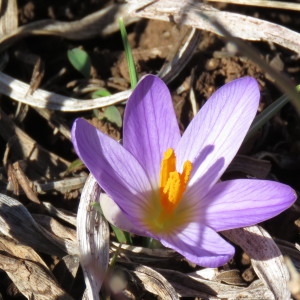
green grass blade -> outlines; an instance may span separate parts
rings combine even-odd
[[[117,241],[122,244],[127,244],[131,245],[133,244],[130,233],[127,232],[120,229],[116,227],[111,224],[110,224],[115,234]]]
[[[136,86],[138,81],[137,74],[135,66],[131,48],[129,43],[127,33],[124,22],[122,18],[121,19],[120,17],[119,22],[120,31],[124,47],[124,49],[128,66],[129,73],[131,85],[132,90]]]

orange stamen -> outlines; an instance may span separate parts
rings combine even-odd
[[[171,147],[165,151],[163,159],[161,164],[160,179],[160,201],[162,208],[162,217],[171,214],[181,201],[183,193],[185,192],[187,184],[189,180],[192,169],[192,164],[189,160],[184,163],[182,174],[176,171],[176,159],[174,151]]]

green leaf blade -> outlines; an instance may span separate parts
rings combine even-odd
[[[90,58],[87,52],[83,50],[78,48],[74,48],[74,49],[69,50],[68,49],[67,54],[69,61],[75,69],[81,73],[85,78],[90,78],[91,68],[91,63]]]

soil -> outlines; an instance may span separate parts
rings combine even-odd
[[[14,44],[7,50],[9,60],[3,72],[27,83],[31,80],[33,67],[16,54],[18,50],[25,54],[40,57],[44,65],[44,74],[39,88],[78,98],[90,98],[90,94],[83,90],[94,81],[97,88],[105,87],[112,93],[131,88],[127,64],[119,31],[104,38],[98,37],[84,41],[73,41],[53,36],[33,36],[25,38]],[[241,54],[232,54],[226,41],[219,36],[202,31],[200,44],[189,63],[169,86],[171,91],[180,128],[183,132],[193,117],[190,99],[190,89],[194,91],[198,110],[216,89],[225,83],[237,78],[247,75],[257,78],[261,91],[260,113],[280,96],[281,92],[259,67]],[[253,138],[243,145],[239,153],[249,156],[269,161],[272,169],[265,177],[291,185],[297,192],[300,188],[300,119],[292,105],[288,104],[260,130]],[[170,58],[179,45],[179,41],[187,32],[188,28],[179,28],[171,23],[152,20],[141,20],[127,27],[129,41],[133,49],[133,53],[139,78],[148,73],[156,74]],[[15,123],[45,149],[53,152],[69,162],[75,161],[77,157],[69,140],[55,131],[43,117],[30,107],[25,107],[2,95],[0,107],[10,118]],[[65,21],[77,20],[107,5],[104,1],[96,0],[42,1],[18,0],[19,26],[47,18]],[[279,71],[284,73],[296,84],[300,82],[300,58],[296,54],[280,46],[265,42],[250,43],[259,51],[261,56]],[[272,21],[297,31],[300,30],[299,14],[288,11],[262,8],[243,8],[232,5],[228,6],[219,5],[219,8],[236,11]],[[274,219],[263,224],[272,235],[290,242],[299,242],[298,210],[294,208]],[[105,133],[118,140],[122,138],[122,130],[115,124],[97,116],[104,114],[104,109],[77,113],[69,113],[55,112],[55,116],[70,128],[74,120],[79,116],[90,120]],[[13,157],[6,157],[7,141],[0,137],[0,151],[4,165],[2,167],[2,193],[8,194],[22,202],[31,212],[39,210],[23,193],[16,193],[5,190],[9,177],[7,167],[16,161],[26,161],[27,157],[18,154]],[[79,201],[80,190],[62,194],[53,192],[39,196],[40,200],[50,202],[55,206],[76,213]],[[92,64],[91,79],[86,79],[72,67],[67,57],[67,50],[79,47],[88,53]],[[0,292],[4,299],[25,299],[16,289],[6,273],[2,272],[0,276]],[[50,177],[47,173],[38,175],[30,170],[30,163],[24,171],[29,180],[34,181],[54,180],[61,177],[62,170],[58,168]],[[247,170],[239,170],[239,172],[227,173],[226,177],[234,178],[248,177]],[[234,263],[243,272],[239,250]],[[76,280],[82,293],[84,284],[80,273]],[[76,299],[82,299],[77,295],[78,287],[68,291]],[[70,173],[74,175],[87,170],[81,167]],[[120,103],[117,107],[122,116],[125,105]],[[20,107],[26,112],[19,114]],[[51,258],[45,259],[54,263]]]

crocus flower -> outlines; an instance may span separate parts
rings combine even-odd
[[[127,231],[159,240],[164,246],[174,249],[195,264],[207,267],[217,267],[227,262],[234,255],[234,247],[224,240],[217,232],[230,229],[249,226],[273,217],[292,205],[296,198],[294,190],[288,186],[280,183],[266,180],[246,179],[229,180],[221,182],[220,178],[236,154],[257,112],[260,95],[257,83],[253,78],[247,77],[235,80],[223,86],[212,95],[194,118],[181,136],[168,89],[162,80],[152,75],[146,75],[139,83],[130,97],[125,109],[123,135],[123,146],[82,119],[76,119],[72,129],[72,139],[76,152],[93,175],[106,194],[100,201],[105,217],[116,226]]]

